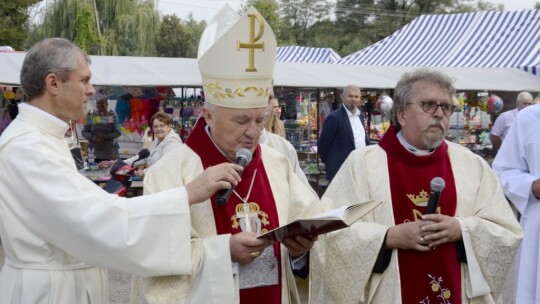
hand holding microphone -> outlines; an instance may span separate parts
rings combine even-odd
[[[235,163],[243,167],[244,168],[252,159],[252,154],[250,150],[245,148],[242,148],[236,152],[236,158]],[[228,189],[223,189],[219,191],[216,200],[218,206],[224,206],[227,202],[229,198],[233,191],[234,187],[232,187]]]

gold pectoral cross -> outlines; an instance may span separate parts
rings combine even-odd
[[[264,41],[261,43],[255,43],[259,41],[264,33],[264,21],[260,15],[254,14],[247,14],[250,19],[250,35],[248,43],[237,41],[237,50],[240,50],[241,48],[245,48],[249,49],[249,64],[248,68],[246,68],[245,72],[256,72],[257,70],[254,64],[255,49],[260,49],[264,50]],[[255,37],[255,19],[257,19],[259,26],[259,31]]]
[[[251,221],[250,217],[257,217],[257,212],[252,212],[249,210],[249,206],[248,204],[244,202],[242,208],[242,212],[238,212],[237,214],[237,218],[239,219],[244,218],[245,226],[245,232],[256,232],[252,229],[251,225]]]

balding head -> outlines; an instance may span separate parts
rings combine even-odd
[[[516,106],[519,112],[519,110],[521,110],[526,107],[533,104],[534,100],[532,99],[534,99],[531,93],[525,91],[518,94],[516,102]]]

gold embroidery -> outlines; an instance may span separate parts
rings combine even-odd
[[[426,206],[429,198],[429,193],[422,189],[419,195],[409,194],[407,194],[407,196],[415,205],[420,206]]]
[[[413,215],[414,221],[417,221],[421,220],[421,216],[424,214],[422,212],[416,209],[413,209]],[[441,211],[440,206],[438,206],[435,213],[437,214],[441,214]]]
[[[262,96],[268,96],[269,88],[253,87],[248,87],[232,89],[230,88],[224,88],[220,86],[219,81],[214,83],[210,83],[205,85],[209,94],[212,94],[218,101],[223,99],[239,97],[246,97],[246,93],[252,91],[259,97]]]
[[[428,273],[428,277],[431,279],[430,286],[431,284],[431,289],[434,293],[438,293],[436,297],[441,299],[442,300],[441,304],[451,304],[450,299],[451,295],[451,291],[447,288],[443,288],[442,284],[441,284],[443,281],[442,277],[438,277],[438,278],[429,274]],[[426,297],[418,303],[422,304],[429,304],[430,302],[430,297],[426,295]]]
[[[245,48],[249,49],[249,66],[244,70],[247,72],[257,72],[254,63],[255,49],[262,49],[264,52],[264,41],[261,43],[255,43],[259,41],[264,33],[264,21],[261,15],[255,14],[247,14],[250,19],[250,33],[249,42],[247,43],[242,42],[238,41],[237,44],[237,50],[240,50],[241,48]],[[255,37],[255,19],[257,19],[259,26],[259,32]]]

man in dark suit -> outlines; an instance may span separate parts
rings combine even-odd
[[[369,137],[364,127],[365,114],[359,108],[364,103],[361,97],[361,92],[360,88],[354,85],[347,85],[340,96],[343,103],[338,109],[330,113],[323,124],[322,131],[318,141],[318,152],[322,160],[326,165],[326,177],[329,182],[331,181],[351,151],[364,147],[369,143]]]

